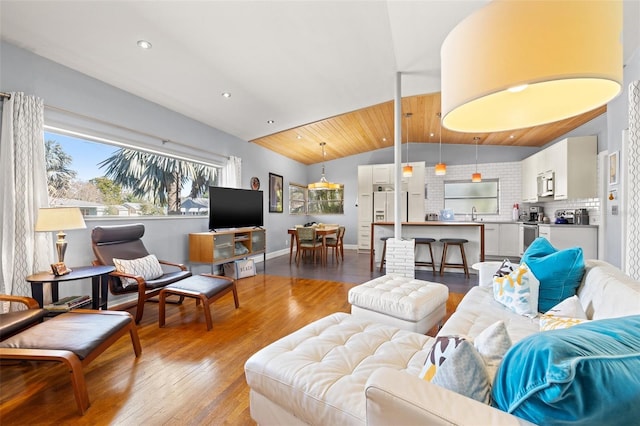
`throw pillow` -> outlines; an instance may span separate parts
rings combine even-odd
[[[587,319],[586,314],[578,297],[574,295],[574,296],[568,298],[553,307],[549,310],[545,312],[545,315],[550,315],[558,317],[567,317],[583,319]]]
[[[598,424],[615,425],[637,424],[640,417],[640,327],[640,315],[594,321],[577,325],[571,328],[530,335],[514,345],[505,356],[500,366],[492,388],[492,394],[495,406],[502,410],[539,425],[553,424],[592,425]]]
[[[490,387],[498,365],[511,344],[505,325],[502,321],[498,321],[479,334],[472,342],[470,338],[459,336],[438,336],[430,351],[420,374],[421,378],[437,385],[485,403],[490,403]]]
[[[514,267],[508,259],[505,259],[500,266],[493,276],[496,277],[502,277],[509,274],[514,271]]]
[[[540,283],[538,303],[538,312],[545,312],[563,300],[576,294],[577,289],[584,273],[584,259],[581,247],[576,247],[558,251],[550,243],[547,239],[539,237],[529,246],[523,255],[522,262],[527,264]]]
[[[539,327],[541,331],[545,331],[568,328],[578,324],[584,323],[590,321],[586,319],[567,317],[563,317],[551,315],[543,314],[540,317]]]
[[[538,293],[539,281],[529,268],[527,264],[521,263],[518,268],[509,274],[502,277],[493,277],[493,289],[494,299],[512,311],[518,314],[534,318],[537,314],[538,302]]]
[[[117,271],[142,277],[146,280],[152,280],[158,278],[163,275],[163,270],[156,256],[151,254],[142,258],[128,260],[113,258],[114,265]],[[126,277],[121,277],[122,286],[126,288],[126,287],[138,284],[135,279]]]

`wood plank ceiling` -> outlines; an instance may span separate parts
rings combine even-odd
[[[252,140],[251,142],[307,165],[323,162],[323,157],[319,142],[326,142],[326,161],[393,146],[393,131],[394,125],[393,100],[380,104],[325,119]],[[493,145],[541,147],[606,112],[606,105],[578,116],[544,125],[512,131],[480,134],[463,133],[442,129],[442,144],[475,144],[474,137],[480,137],[479,145]],[[439,92],[430,94],[402,98],[402,113],[413,113],[409,119],[402,118],[402,144],[407,142],[407,120],[409,143],[439,143],[439,115],[441,102]]]

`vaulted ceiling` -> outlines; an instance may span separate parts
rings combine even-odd
[[[178,1],[25,1],[1,0],[0,5],[0,36],[6,41],[184,115],[309,165],[323,160],[319,142],[327,141],[327,160],[393,145],[393,100],[396,73],[402,72],[403,112],[412,112],[412,118],[403,121],[403,141],[426,143],[439,141],[440,46],[448,33],[461,20],[488,2],[484,0],[400,0]],[[482,144],[541,146],[605,112],[602,108],[579,117],[540,127],[513,132],[476,135],[442,132],[442,143],[473,143],[473,136],[479,136]],[[637,21],[640,8],[637,1],[625,0],[624,60],[629,59],[640,39]],[[150,41],[152,48],[144,51],[135,44],[140,40]]]

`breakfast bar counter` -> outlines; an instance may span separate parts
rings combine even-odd
[[[417,237],[429,237],[438,240],[442,238],[463,238],[469,241],[465,246],[465,251],[469,265],[479,262],[483,262],[485,257],[484,250],[484,222],[438,221],[426,221],[424,222],[401,222],[402,238],[411,239]],[[372,222],[371,227],[371,234],[370,270],[373,271],[374,265],[380,261],[378,253],[382,253],[382,243],[380,237],[394,237],[394,222]],[[433,243],[434,260],[439,263],[442,253],[442,245],[438,243]],[[425,247],[419,247],[416,252],[416,259],[425,257],[425,253],[418,251]],[[457,251],[451,251],[452,255]]]

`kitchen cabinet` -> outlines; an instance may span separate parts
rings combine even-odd
[[[598,259],[597,244],[598,227],[594,226],[562,225],[539,225],[538,229],[539,231],[538,235],[547,239],[555,248],[559,250],[577,246],[582,248],[584,259]]]
[[[562,140],[548,148],[550,161],[554,172],[554,200],[593,198],[597,197],[597,136],[586,136],[584,137],[573,137]]]
[[[499,237],[499,253],[501,256],[512,257],[519,257],[519,224],[515,223],[504,223],[499,226],[500,230]]]
[[[537,178],[539,171],[538,160],[540,158],[539,154],[535,154],[522,160],[521,165],[521,175],[522,202],[538,202],[537,187]]]
[[[553,200],[565,200],[589,198],[597,198],[597,136],[585,136],[567,138],[521,161],[522,181],[522,201],[528,203],[551,200],[551,197],[538,198],[537,177],[543,173],[553,172],[554,188]]]
[[[518,248],[519,246],[519,231],[517,223],[485,223],[485,256],[503,257],[519,257],[520,255]]]
[[[384,164],[380,165],[372,165],[372,182],[374,185],[381,184],[393,184],[395,180],[394,178],[393,169],[394,171],[393,165]]]

